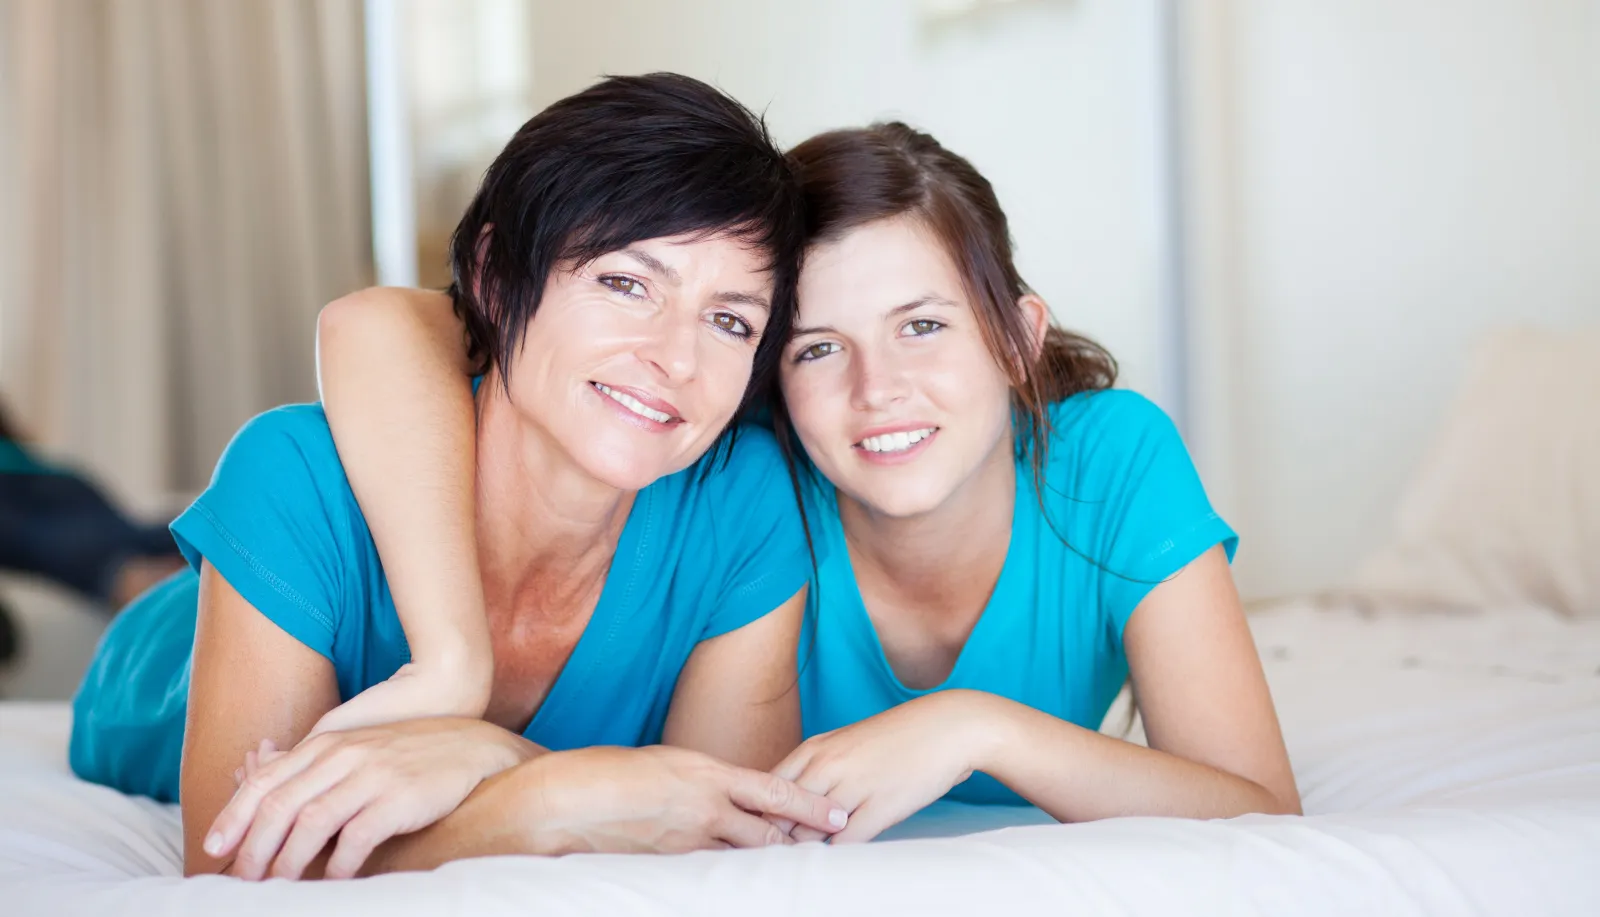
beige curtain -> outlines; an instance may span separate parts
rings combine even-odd
[[[0,394],[19,420],[46,448],[80,462],[127,499],[152,500],[201,488],[232,433],[248,416],[279,403],[314,399],[313,332],[320,304],[371,281],[361,10],[359,0],[0,0],[0,339]]]

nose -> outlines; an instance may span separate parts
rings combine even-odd
[[[698,315],[667,309],[658,313],[641,345],[636,350],[637,357],[656,370],[665,385],[678,386],[691,380],[697,372],[700,321]]]
[[[876,411],[884,409],[906,398],[909,388],[905,372],[891,356],[863,350],[857,350],[856,358],[853,362],[852,407],[862,411]]]

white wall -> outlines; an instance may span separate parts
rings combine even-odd
[[[1158,174],[1155,0],[1032,0],[992,9],[934,27],[922,23],[913,0],[677,0],[594,0],[584,4],[539,0],[533,22],[535,104],[541,106],[587,85],[600,74],[677,70],[717,83],[757,110],[766,109],[778,139],[788,145],[820,130],[896,116],[928,131],[972,161],[994,182],[1012,224],[1024,277],[1051,303],[1064,324],[1101,339],[1123,363],[1127,383],[1170,405],[1175,380],[1164,375],[1159,308],[1162,229]]]
[[[1245,537],[1238,570],[1246,593],[1270,596],[1336,584],[1386,529],[1393,507],[1464,367],[1467,343],[1485,329],[1508,324],[1600,324],[1600,4],[1590,0],[1201,0],[1189,21],[1196,213],[1198,303],[1201,317],[1202,465]]]
[[[1462,367],[1467,341],[1484,329],[1508,323],[1600,322],[1600,2],[1581,0],[1166,0],[1183,11],[1187,268],[1192,304],[1190,440],[1215,501],[1245,536],[1238,572],[1247,596],[1304,592],[1339,582],[1380,534]],[[919,22],[914,0],[676,0],[595,0],[586,4],[531,0],[533,105],[573,92],[602,74],[674,69],[714,81],[768,115],[781,141],[791,144],[817,130],[895,115],[927,129],[990,175],[1011,218],[1024,274],[1069,325],[1103,340],[1124,363],[1126,383],[1175,408],[1179,384],[1163,355],[1164,223],[1159,95],[1159,0],[1025,0],[934,28]]]

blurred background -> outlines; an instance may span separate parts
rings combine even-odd
[[[1101,340],[1123,363],[1123,384],[1147,393],[1178,419],[1217,507],[1244,535],[1236,573],[1249,600],[1336,588],[1384,530],[1480,335],[1507,326],[1570,328],[1600,324],[1600,0],[254,0],[0,0],[0,403],[28,460],[83,477],[131,526],[160,522],[205,484],[218,454],[244,419],[278,403],[314,399],[313,322],[323,302],[372,282],[443,285],[446,239],[486,165],[526,117],[605,74],[676,70],[715,82],[761,112],[786,146],[820,130],[894,116],[929,131],[991,178],[1011,219],[1023,274],[1067,326]],[[0,598],[24,624],[26,653],[0,690],[15,698],[70,693],[115,599],[12,574],[0,580]]]

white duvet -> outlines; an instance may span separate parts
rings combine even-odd
[[[323,914],[824,914],[1571,914],[1600,915],[1600,622],[1574,624],[1535,611],[1473,617],[1378,615],[1287,606],[1253,618],[1308,814],[1305,818],[1248,817],[1212,823],[1150,818],[1055,826],[1035,810],[935,807],[871,846],[835,848],[814,845],[669,857],[576,856],[559,859],[501,858],[459,862],[433,872],[340,883],[245,883],[217,877],[182,880],[177,810],[76,781],[64,766],[68,711],[62,704],[0,704],[0,915],[268,914],[283,917]]]

